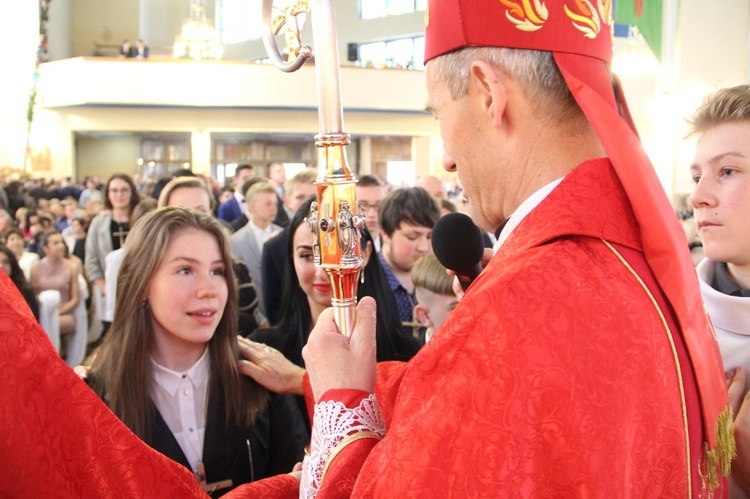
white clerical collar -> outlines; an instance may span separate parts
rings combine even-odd
[[[512,215],[508,219],[500,233],[493,248],[496,253],[517,226],[522,222],[524,218],[540,204],[562,181],[566,177],[561,177],[545,185],[533,193],[521,203]]]
[[[209,372],[210,364],[209,348],[207,347],[198,361],[191,367],[187,370],[182,372],[175,371],[158,364],[152,357],[151,360],[154,367],[154,379],[170,396],[176,396],[181,379],[186,378],[190,381],[195,389],[201,387],[206,380]]]

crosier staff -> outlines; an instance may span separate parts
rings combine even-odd
[[[364,211],[356,201],[355,188],[357,180],[348,165],[345,146],[350,144],[350,135],[344,132],[340,88],[338,47],[333,0],[302,0],[281,10],[281,14],[273,16],[273,0],[264,0],[262,6],[264,44],[270,57],[279,68],[286,72],[297,71],[313,53],[309,46],[301,46],[299,20],[309,9],[312,18],[319,115],[320,133],[315,136],[315,144],[318,148],[318,176],[316,180],[317,199],[312,205],[308,223],[313,234],[313,248],[315,264],[325,269],[331,283],[333,292],[332,304],[335,312],[335,319],[340,331],[347,336],[351,335],[355,316],[357,283],[362,264],[358,229],[364,227]],[[283,31],[288,42],[292,41],[287,61],[280,55],[274,36]]]

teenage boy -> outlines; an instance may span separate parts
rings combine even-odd
[[[416,334],[419,324],[414,320],[413,311],[417,303],[414,285],[411,278],[411,271],[415,263],[423,256],[432,252],[431,238],[433,226],[441,215],[435,199],[425,190],[419,187],[395,189],[387,194],[383,200],[380,207],[381,241],[381,251],[378,255],[388,284],[396,300],[403,329],[406,334]]]

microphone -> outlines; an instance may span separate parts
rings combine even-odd
[[[432,244],[434,253],[440,263],[445,267],[455,272],[464,291],[482,271],[481,261],[484,253],[484,247],[481,230],[475,225],[470,217],[461,213],[449,213],[438,219],[434,226],[432,234]]]

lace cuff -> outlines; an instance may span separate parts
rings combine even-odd
[[[315,405],[312,430],[310,453],[304,458],[300,491],[300,498],[314,498],[317,494],[329,464],[338,453],[352,442],[364,438],[381,439],[385,433],[385,428],[378,403],[374,394],[371,394],[360,402],[358,406],[352,409],[347,408],[343,403],[336,401],[321,402]]]

